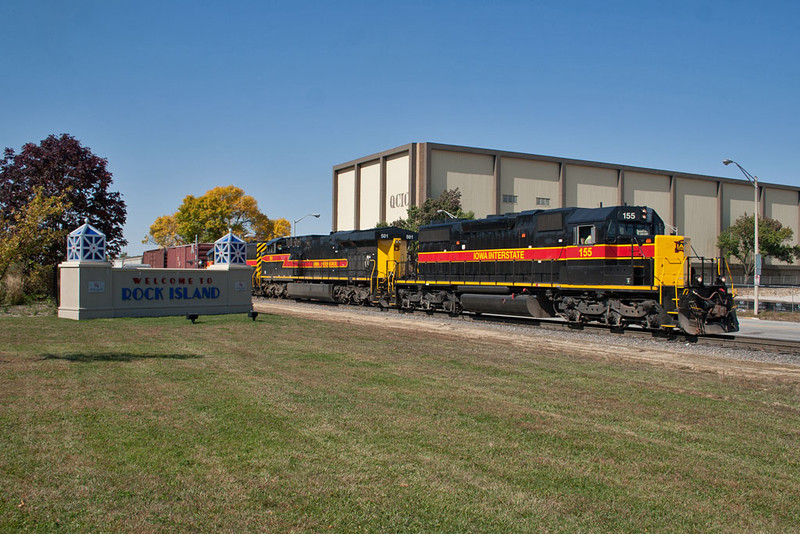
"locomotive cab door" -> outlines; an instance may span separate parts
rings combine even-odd
[[[401,272],[405,265],[406,251],[407,246],[405,241],[399,238],[391,239],[378,239],[377,266],[377,270],[376,274],[379,279],[384,279],[394,275],[394,277],[400,276],[404,273]]]
[[[655,237],[654,270],[654,284],[658,285],[660,296],[660,303],[668,314],[677,315],[678,300],[682,290],[687,284],[689,267],[685,251],[689,246],[689,238],[681,236],[672,236],[659,235]]]

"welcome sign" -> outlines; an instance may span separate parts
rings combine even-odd
[[[77,320],[104,317],[147,317],[195,313],[207,315],[229,313],[247,313],[253,309],[250,293],[251,266],[212,266],[205,270],[191,269],[112,268],[110,263],[97,264],[64,262],[59,267],[61,274],[61,304],[58,309],[58,317]]]
[[[253,268],[246,265],[246,244],[231,232],[215,242],[214,253],[216,263],[207,269],[190,269],[114,268],[105,260],[105,236],[87,222],[68,235],[67,260],[59,266],[61,284],[58,317],[77,320],[107,317],[134,317],[197,314],[215,314],[246,313],[252,310],[250,282]]]
[[[217,299],[222,295],[219,287],[214,285],[213,278],[209,276],[160,276],[134,276],[132,280],[136,287],[121,287],[123,301],[180,300]]]
[[[245,313],[252,311],[251,290],[252,267],[233,265],[214,265],[205,270],[191,269],[114,268],[108,263],[66,262],[59,265],[61,276],[61,303],[58,313],[59,317],[79,320],[103,317],[132,317],[182,315],[189,313],[210,314]]]

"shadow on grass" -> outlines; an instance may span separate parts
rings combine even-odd
[[[119,353],[80,353],[58,354],[46,354],[42,356],[42,360],[63,360],[75,362],[128,362],[137,360],[158,359],[165,359],[182,360],[203,358],[205,356],[199,355],[175,354],[138,354],[121,352]]]

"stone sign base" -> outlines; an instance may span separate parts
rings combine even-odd
[[[202,315],[240,313],[252,312],[251,287],[252,267],[241,265],[213,265],[206,269],[113,268],[109,262],[66,261],[59,266],[61,281],[59,317],[76,320],[115,317],[136,317],[182,315],[193,313]]]

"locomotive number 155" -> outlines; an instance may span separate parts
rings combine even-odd
[[[633,221],[640,220],[644,221],[647,220],[647,214],[646,210],[641,212],[635,211],[622,211],[618,212],[618,219],[626,221]]]

